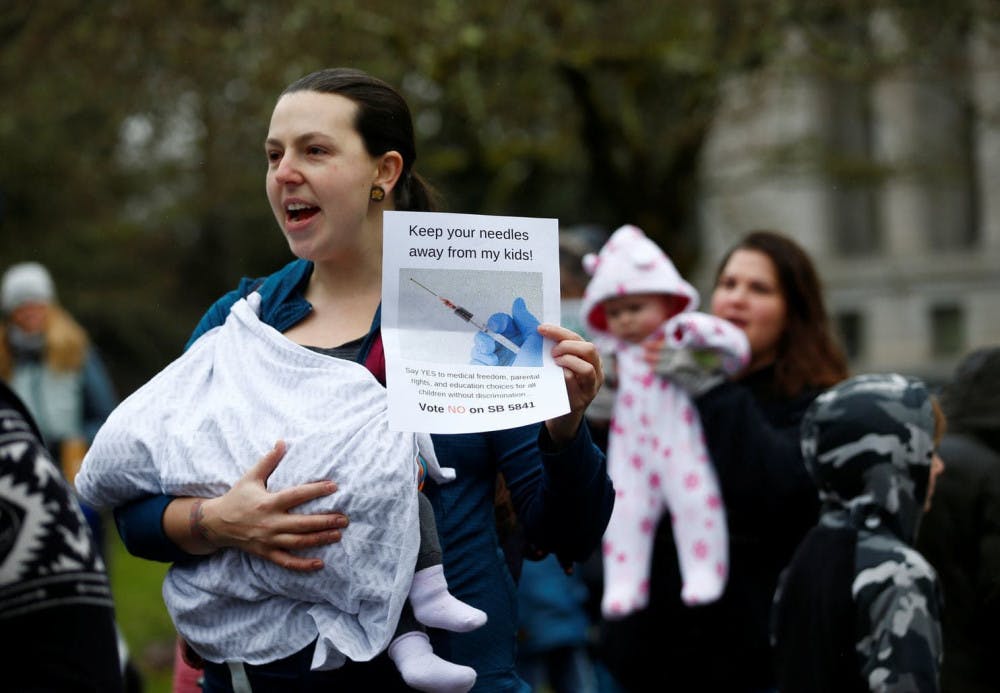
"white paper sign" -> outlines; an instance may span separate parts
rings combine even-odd
[[[551,360],[551,341],[542,341],[533,327],[538,322],[560,323],[558,222],[554,219],[439,213],[386,211],[383,224],[382,330],[386,362],[389,427],[393,430],[438,433],[458,433],[504,429],[553,418],[570,411],[562,369]],[[491,315],[507,314],[491,321]]]

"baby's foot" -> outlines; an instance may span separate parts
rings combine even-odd
[[[455,664],[442,659],[434,654],[427,635],[416,630],[399,636],[390,644],[388,652],[406,684],[412,688],[430,693],[467,693],[476,682],[476,671],[470,667]]]
[[[482,626],[487,620],[486,613],[455,598],[448,590],[442,566],[438,564],[415,572],[409,594],[409,599],[416,619],[421,623],[430,627],[439,628],[456,632],[467,632]]]
[[[725,590],[726,582],[724,569],[720,568],[715,571],[706,569],[690,573],[685,573],[681,595],[682,600],[686,605],[691,606],[710,603],[720,598]]]

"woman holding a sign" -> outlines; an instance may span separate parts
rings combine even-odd
[[[208,309],[188,343],[225,322],[231,306],[254,290],[261,295],[260,319],[295,343],[364,365],[384,385],[385,362],[380,329],[383,211],[433,211],[434,195],[412,168],[416,155],[409,108],[392,87],[362,72],[337,68],[310,74],[287,87],[276,103],[265,144],[267,197],[295,260],[263,280],[246,279]],[[582,416],[604,379],[595,347],[567,329],[542,323],[537,334],[555,343],[550,354],[563,373],[571,411],[543,423],[490,432],[434,435],[434,448],[442,465],[456,469],[456,480],[442,486],[428,482],[425,491],[434,505],[448,585],[456,597],[488,613],[488,624],[469,633],[431,632],[434,649],[442,658],[476,669],[476,691],[525,691],[528,687],[515,674],[516,594],[498,539],[493,506],[498,474],[503,476],[528,543],[541,552],[553,552],[566,561],[585,559],[598,545],[610,514],[614,496],[601,453],[592,442]],[[159,561],[193,561],[227,547],[266,558],[291,571],[320,571],[323,564],[299,551],[340,541],[342,532],[351,532],[347,518],[337,513],[310,515],[293,512],[299,504],[335,492],[334,480],[301,479],[302,485],[273,494],[267,490],[268,478],[279,464],[283,448],[278,445],[226,493],[211,500],[154,495],[115,509],[124,544],[136,555]],[[310,647],[290,658],[263,665],[242,667],[254,690],[313,690],[310,686],[330,684],[341,689],[401,690],[406,688],[385,656],[327,671],[310,671]],[[206,691],[231,690],[240,682],[223,663],[208,663]],[[330,426],[337,425],[337,412],[330,411]]]

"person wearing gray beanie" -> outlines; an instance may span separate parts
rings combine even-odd
[[[38,423],[45,441],[57,461],[62,455],[61,447],[64,442],[84,438],[82,400],[79,395],[82,387],[83,367],[90,346],[86,332],[72,316],[56,303],[56,294],[51,274],[38,262],[23,262],[11,266],[4,274],[0,288],[0,303],[4,312],[3,334],[4,338],[0,347],[0,375],[24,401]]]
[[[0,348],[0,376],[23,401],[36,421],[46,445],[69,481],[73,480],[87,446],[117,403],[114,387],[84,328],[57,302],[54,281],[48,269],[38,262],[28,261],[12,265],[4,272],[0,285],[0,306],[2,313]],[[88,518],[99,542],[101,537],[101,519],[93,512]]]
[[[12,266],[4,273],[0,290],[0,305],[5,314],[9,314],[19,307],[27,303],[52,303],[56,298],[53,280],[47,269],[38,262],[22,262]]]

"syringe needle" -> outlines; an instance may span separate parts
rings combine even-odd
[[[421,283],[411,277],[410,280],[436,297],[448,308],[452,310],[458,316],[492,338],[499,344],[513,353],[518,355],[520,348],[509,339],[474,320],[473,319],[473,314],[464,308],[437,294]]]
[[[430,293],[435,296],[440,298],[437,294],[421,283],[411,277],[410,276],[410,281],[414,282],[414,283],[423,288]]]

